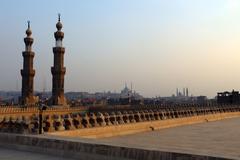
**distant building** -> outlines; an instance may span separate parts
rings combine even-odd
[[[197,104],[206,104],[207,102],[207,97],[205,96],[197,96],[196,99]]]
[[[126,98],[130,96],[132,96],[132,90],[129,89],[125,83],[125,86],[121,92],[120,95],[122,98]]]
[[[136,99],[142,99],[143,97],[135,91],[132,90],[132,86],[131,84],[131,89],[128,88],[127,84],[125,84],[125,87],[121,90],[120,94],[120,98],[129,98],[130,97]]]
[[[183,88],[182,92],[181,93],[177,87],[176,92],[176,93],[175,97],[182,98],[188,98],[189,96],[189,92],[188,88]]]
[[[221,92],[217,93],[217,103],[222,104],[239,104],[240,102],[240,96],[239,91],[235,91],[233,90],[232,92],[224,91],[226,92]]]
[[[134,105],[142,103],[143,96],[142,96],[138,93],[137,92],[132,90],[132,86],[131,89],[129,89],[126,84],[125,87],[119,92],[109,92],[111,91],[103,92],[90,93],[86,92],[69,92],[65,93],[66,98],[70,100],[72,104],[87,105],[107,105],[105,104],[114,105],[127,105],[131,104]]]

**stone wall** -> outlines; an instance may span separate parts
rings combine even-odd
[[[178,153],[150,150],[123,147],[89,143],[82,142],[79,140],[68,140],[45,137],[34,136],[30,135],[26,136],[22,135],[0,133],[0,147],[2,147],[20,150],[40,153],[53,155],[63,157],[71,158],[81,160],[194,160],[225,160],[228,158],[223,158],[205,155],[195,155],[182,153]]]
[[[53,135],[69,137],[74,137],[95,138],[99,138],[116,136],[123,135],[132,134],[147,131],[151,131],[166,128],[175,127],[184,125],[188,125],[192,124],[201,123],[220,120],[228,118],[240,117],[240,112],[231,112],[227,113],[221,113],[205,115],[194,116],[188,117],[169,119],[154,121],[146,121],[139,123],[130,123],[119,125],[114,125],[102,127],[97,127],[87,128],[76,130],[72,130],[56,132],[49,133],[47,134]]]
[[[38,133],[40,111],[39,111],[38,107],[34,106],[29,107],[15,106],[0,106],[0,132],[19,133]],[[76,107],[72,108],[66,107],[50,107],[41,113],[46,120],[46,117],[59,117],[57,116],[63,117],[64,115],[68,115],[74,113],[81,113],[86,112],[86,108],[82,107]]]
[[[42,113],[43,121],[42,119],[43,127],[44,132],[51,132],[69,130],[82,130],[88,128],[96,128],[100,133],[108,128],[122,128],[118,126],[122,126],[126,127],[132,125],[125,125],[128,124],[134,124],[135,127],[140,126],[139,130],[144,130],[155,129],[159,128],[158,123],[161,126],[168,126],[163,124],[170,123],[170,126],[179,125],[187,123],[201,121],[205,121],[206,117],[224,117],[229,114],[238,114],[240,111],[240,107],[236,105],[229,105],[225,106],[183,106],[179,107],[169,106],[157,106],[147,107],[147,106],[131,108],[124,111],[125,108],[115,108],[115,110],[102,110],[97,112],[91,112],[87,111],[82,108],[50,108]],[[39,127],[39,120],[40,116],[38,108],[0,108],[0,132],[21,133],[38,133]],[[144,129],[140,129],[142,127]]]

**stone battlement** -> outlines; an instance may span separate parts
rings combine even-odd
[[[118,108],[110,109],[105,109],[93,111],[91,109],[87,110],[88,109],[82,107],[70,108],[49,108],[42,112],[42,116],[43,128],[44,132],[50,132],[81,129],[92,128],[98,128],[110,126],[118,126],[128,124],[137,124],[141,125],[143,121],[144,122],[161,122],[167,120],[176,120],[183,119],[189,117],[199,117],[209,115],[226,115],[229,113],[240,113],[240,106],[236,105],[225,105],[223,106],[197,106],[183,106],[179,107],[155,106],[149,107],[145,106],[139,107]],[[8,107],[4,108],[0,108],[0,132],[25,133],[34,134],[38,133],[40,113],[37,107],[27,108]],[[157,128],[153,126],[152,129]]]
[[[34,114],[38,114],[39,112],[39,108],[36,106],[27,107],[15,106],[0,106],[0,118],[3,114],[6,115],[11,115],[11,116],[19,114],[23,115],[27,113]],[[70,113],[74,112],[83,111],[87,109],[86,107],[76,107],[72,108],[66,107],[49,107],[43,112],[47,114],[54,113]]]

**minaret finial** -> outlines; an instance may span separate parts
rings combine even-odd
[[[26,31],[27,36],[30,37],[32,33],[31,29],[30,28],[30,21],[28,19],[27,24],[28,22],[28,27]]]
[[[61,18],[60,20],[61,17],[61,14],[59,12],[58,14],[58,20],[60,23]]]
[[[63,26],[62,25],[60,21],[61,20],[61,16],[59,12],[58,15],[58,21],[56,25],[56,27],[58,30],[59,32],[61,30]]]
[[[27,21],[28,25],[28,29],[30,29],[30,21],[29,20]]]

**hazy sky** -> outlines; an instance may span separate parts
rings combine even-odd
[[[47,89],[51,91],[51,75],[50,68],[53,64],[53,57],[52,48],[55,43],[53,34],[56,30],[55,25],[57,21],[57,13],[61,13],[62,17],[63,29],[65,33],[64,44],[66,49],[65,58],[65,65],[67,69],[65,79],[65,91],[86,91],[90,92],[101,91],[120,91],[126,83],[133,83],[133,88],[145,96],[166,96],[175,93],[176,88],[188,87],[191,94],[200,95],[215,96],[217,91],[240,89],[240,0],[234,0],[37,0],[1,0],[0,5],[0,72],[1,76],[0,85],[0,90],[21,90],[21,78],[20,71],[22,67],[24,44],[23,40],[27,26],[27,20],[30,20],[34,39],[33,50],[35,51],[34,66],[36,70],[35,83],[35,90],[42,90],[45,80]]]

